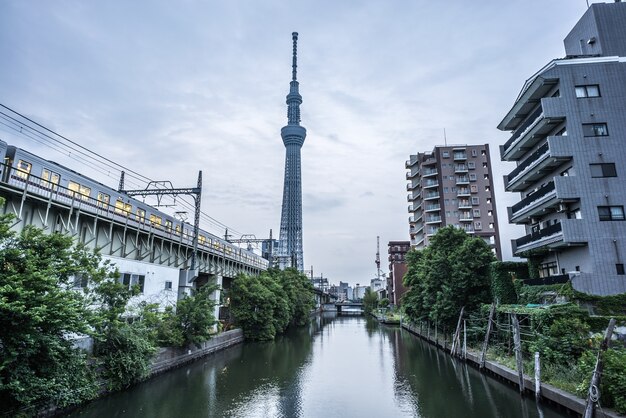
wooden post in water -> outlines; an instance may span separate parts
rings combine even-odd
[[[467,358],[467,347],[466,328],[466,321],[464,318],[463,323],[463,359],[466,360]]]
[[[522,358],[521,340],[520,333],[520,328],[518,319],[516,313],[511,314],[511,315],[514,332],[514,348],[516,360],[518,374],[519,386],[520,394],[523,395],[524,391],[523,365]]]
[[[460,336],[460,328],[463,315],[464,311],[464,306],[463,306],[460,312],[460,314],[457,322],[457,326],[453,337],[451,351],[451,356],[455,356],[458,349],[458,343]]]
[[[541,396],[541,377],[540,356],[539,352],[535,352],[535,371],[534,369],[535,377],[535,396],[536,400],[540,400]]]
[[[491,306],[489,314],[487,328],[485,337],[481,353],[480,360],[480,369],[485,368],[486,355],[492,324],[492,318],[495,312],[496,305],[494,301]]]
[[[595,403],[600,399],[600,385],[603,366],[602,355],[608,348],[615,324],[615,319],[611,317],[604,339],[598,352],[595,368],[593,372],[589,388],[585,411],[582,418],[593,418],[594,414]]]

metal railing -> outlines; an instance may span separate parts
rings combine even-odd
[[[511,182],[516,176],[524,171],[535,162],[545,155],[549,153],[549,145],[547,142],[539,148],[521,163],[507,176],[508,182]]]
[[[532,242],[538,241],[542,239],[556,234],[562,231],[562,227],[561,223],[557,223],[552,225],[538,231],[534,232],[516,240],[516,244],[517,248]]]
[[[516,130],[510,139],[505,143],[503,148],[506,153],[512,144],[521,136],[525,133],[528,128],[532,125],[539,119],[543,112],[542,106],[540,104],[537,109],[531,114],[527,118]]]
[[[513,215],[521,210],[526,207],[531,205],[534,202],[539,200],[548,194],[555,190],[555,185],[554,181],[550,181],[550,182],[533,193],[529,195],[516,204],[511,207],[511,214]]]

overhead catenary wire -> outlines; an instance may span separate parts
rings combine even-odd
[[[64,136],[5,105],[0,103],[0,116],[0,125],[4,126],[12,131],[17,135],[24,137],[41,145],[48,147],[65,156],[93,170],[114,180],[118,180],[123,170],[125,174],[125,183],[134,188],[141,189],[154,180],[136,171],[122,165]],[[227,230],[234,235],[243,235],[242,233],[207,214],[202,210],[200,216],[202,221],[212,226],[212,230],[217,229],[218,237]],[[195,210],[195,205],[180,195],[179,199],[180,205],[190,210]]]

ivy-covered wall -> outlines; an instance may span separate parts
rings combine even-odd
[[[489,271],[491,282],[491,289],[494,300],[498,300],[501,304],[515,304],[518,300],[516,289],[514,282],[524,280],[529,278],[529,272],[527,263],[523,262],[503,262],[497,261],[491,263]]]

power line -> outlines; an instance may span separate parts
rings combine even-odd
[[[98,153],[87,148],[1,103],[0,106],[23,120],[19,119],[0,110],[0,125],[3,125],[14,132],[40,144],[48,147],[110,178],[115,179],[114,175],[119,179],[121,172],[125,172],[126,179],[131,178],[139,183],[135,183],[131,179],[130,184],[138,188],[144,187],[148,183],[154,181],[148,177],[124,166]],[[216,228],[221,228],[219,234],[227,229],[238,235],[244,235],[202,211],[200,211],[201,219]],[[184,199],[180,199],[181,205],[189,209],[194,209],[194,205]],[[26,121],[36,126],[34,127],[24,122]],[[65,143],[57,138],[60,138],[68,143]]]

